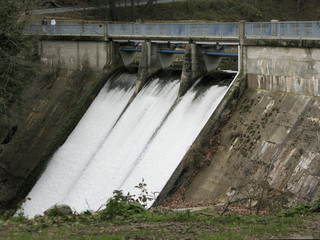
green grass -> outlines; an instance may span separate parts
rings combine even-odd
[[[253,239],[277,237],[285,237],[291,232],[300,231],[309,234],[315,234],[314,229],[306,230],[305,224],[309,222],[319,222],[320,215],[298,216],[282,216],[278,215],[262,216],[253,215],[247,216],[240,216],[233,214],[222,216],[216,215],[208,216],[188,211],[174,212],[170,211],[162,213],[153,213],[149,210],[135,215],[105,220],[101,220],[95,215],[79,215],[71,217],[44,217],[34,220],[21,220],[17,221],[13,218],[0,222],[0,239],[125,239],[175,239],[179,238],[202,239]]]

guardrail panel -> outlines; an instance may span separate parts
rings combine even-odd
[[[192,37],[215,38],[239,38],[239,31],[240,25],[237,21],[232,23],[172,23],[150,24],[137,24],[133,23],[123,24],[108,24],[108,37],[130,36],[141,37],[155,36],[160,37],[175,37],[188,38]],[[250,38],[285,38],[289,39],[302,38],[320,38],[320,22],[245,22],[245,37]],[[32,25],[27,26],[24,30],[24,34],[35,34],[39,35],[44,34],[67,35],[100,36],[105,36],[105,24],[57,24],[54,30],[52,26]]]
[[[102,24],[82,24],[84,25],[76,24],[58,24],[54,26],[46,25],[32,25],[26,26],[26,27],[24,31],[25,34],[42,35],[47,35],[45,34],[52,35],[80,35],[93,36],[97,35],[102,36],[104,35],[104,25]]]
[[[320,22],[313,22],[276,22],[254,23],[249,22],[245,23],[245,36],[249,38],[269,38],[271,37],[291,39],[302,38],[320,38]]]
[[[134,28],[133,35],[138,36],[147,36],[180,37],[186,37],[184,38],[193,37],[218,37],[220,38],[224,37],[235,38],[239,37],[239,23],[206,23],[196,24],[176,23],[171,24],[133,24]],[[108,35],[112,37],[113,36],[126,36],[131,35],[128,27],[132,25],[126,23],[124,27],[123,24],[109,24],[108,27]]]

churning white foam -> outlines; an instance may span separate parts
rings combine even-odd
[[[137,192],[135,187],[144,177],[148,190],[154,192],[160,192],[167,182],[188,149],[212,114],[226,92],[227,87],[212,86],[196,98],[197,91],[193,88],[187,92],[183,98],[177,100],[179,81],[173,79],[169,80],[155,79],[142,89],[122,115],[121,114],[134,92],[133,86],[128,88],[110,88],[107,83],[90,107],[75,129],[64,144],[53,156],[47,168],[28,196],[32,199],[24,205],[25,215],[31,217],[42,212],[54,204],[68,204],[79,213],[88,209],[96,210],[106,203],[115,189],[133,193]],[[122,74],[121,77],[136,81],[136,76]]]

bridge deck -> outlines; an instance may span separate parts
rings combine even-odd
[[[127,39],[157,40],[204,41],[216,41],[239,42],[240,36],[240,23],[235,22],[231,23],[170,23],[148,24],[137,24],[133,23],[123,24],[70,24],[58,25],[54,28],[38,25],[30,25],[25,28],[25,33],[28,34],[67,36],[102,36],[106,39]],[[320,22],[312,21],[314,22],[269,22],[257,23],[247,22],[243,23],[243,38],[264,39],[295,39],[320,40]]]

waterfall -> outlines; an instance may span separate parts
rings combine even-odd
[[[41,213],[54,204],[67,204],[80,213],[88,209],[97,210],[111,197],[114,190],[123,190],[132,193],[136,192],[135,186],[144,179],[150,192],[160,192],[201,130],[212,114],[227,90],[226,86],[208,85],[201,87],[200,79],[182,98],[177,98],[179,87],[179,79],[175,77],[155,77],[146,85],[126,108],[134,92],[134,86],[137,78],[136,74],[123,73],[118,78],[108,81],[67,140],[53,156],[44,172],[27,197],[32,199],[24,204],[25,215],[31,217]]]

